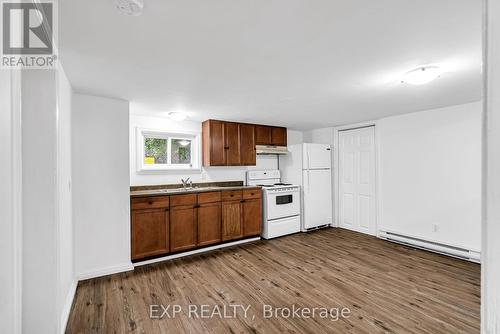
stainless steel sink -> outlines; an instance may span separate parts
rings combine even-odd
[[[186,192],[199,189],[200,188],[193,187],[191,188],[179,188],[163,189],[159,190],[164,193],[175,193]]]

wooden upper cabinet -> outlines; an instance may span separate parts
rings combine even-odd
[[[255,126],[248,124],[239,124],[240,144],[240,164],[244,166],[252,166],[256,165],[255,136]]]
[[[231,166],[236,166],[240,165],[240,142],[239,127],[238,123],[224,122],[224,139],[225,147],[224,145],[226,160],[226,165]]]
[[[282,146],[286,146],[287,144],[287,129],[282,127],[272,127],[271,130],[271,145]]]
[[[224,134],[224,122],[212,120],[209,120],[202,123],[202,146],[203,166],[222,166],[226,165],[226,160]]]
[[[271,143],[271,127],[267,126],[260,125],[256,125],[255,128],[255,140],[257,145],[270,145]]]
[[[256,154],[255,145],[264,145],[287,146],[287,129],[282,127],[275,127],[269,126],[211,120],[203,121],[202,132],[202,153],[204,166],[252,166],[256,165]]]
[[[286,146],[287,144],[287,129],[282,127],[277,127],[260,125],[256,125],[255,128],[256,145],[265,145]]]

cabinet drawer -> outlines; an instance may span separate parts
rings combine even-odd
[[[261,198],[261,189],[257,189],[249,189],[243,190],[243,199],[256,199]]]
[[[240,200],[242,199],[242,190],[235,190],[233,191],[223,191],[221,196],[223,201]]]
[[[196,203],[197,195],[195,194],[186,194],[182,195],[175,195],[171,196],[170,203],[171,206],[190,205],[195,205]]]
[[[164,208],[168,208],[169,206],[169,197],[167,196],[161,196],[159,197],[153,197],[137,198],[133,198],[131,201],[131,210],[149,209]]]
[[[204,193],[199,193],[198,196],[198,204],[209,203],[216,202],[220,202],[221,200],[221,193],[219,192],[208,192]]]

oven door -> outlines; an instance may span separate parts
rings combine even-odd
[[[300,193],[298,189],[283,191],[268,190],[266,203],[267,207],[267,220],[271,220],[276,219],[298,215],[300,214]]]

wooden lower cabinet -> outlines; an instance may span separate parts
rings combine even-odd
[[[256,236],[260,235],[261,231],[262,219],[262,208],[261,199],[259,198],[257,199],[243,200],[242,207],[243,234],[245,237],[250,236]]]
[[[131,216],[131,234],[132,252],[131,256],[133,260],[167,253],[170,251],[169,244],[169,215],[168,208],[133,210]]]
[[[132,199],[131,226],[132,257],[134,261],[154,256],[166,255],[170,253],[179,252],[216,244],[226,241],[235,240],[260,235],[262,220],[261,189],[246,189],[217,192],[211,192]]]
[[[242,204],[239,200],[237,201],[228,201],[222,202],[222,240],[225,241],[236,239],[243,237],[242,216]]]
[[[197,223],[198,235],[198,246],[205,246],[221,242],[221,202],[216,202],[214,203],[200,204],[197,210],[197,215],[198,219]]]
[[[195,206],[191,205],[183,206],[171,207],[170,212],[170,251],[175,252],[187,250],[197,247],[197,210]]]

